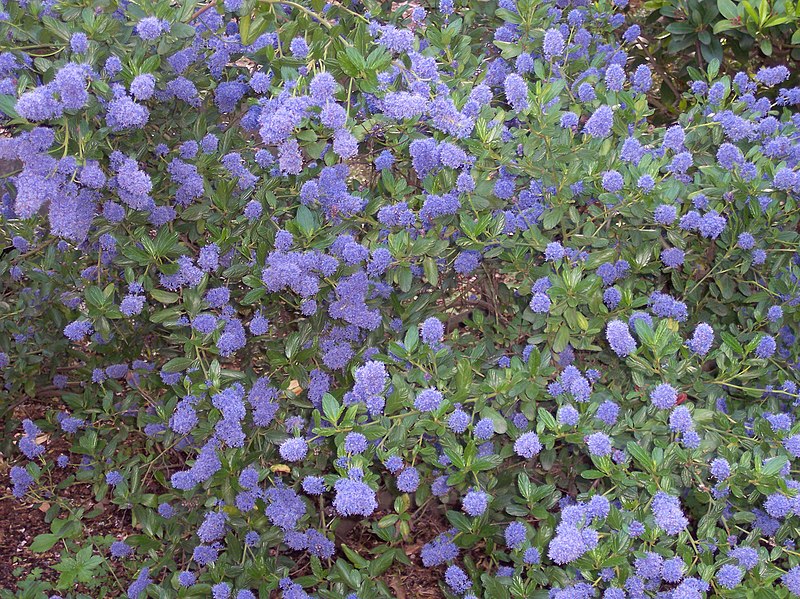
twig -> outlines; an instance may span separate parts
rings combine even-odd
[[[681,94],[675,86],[671,78],[664,68],[656,61],[652,54],[648,49],[646,44],[639,44],[639,46],[646,55],[649,63],[651,63],[661,76],[663,81],[667,84],[675,96],[676,100],[680,98]]]
[[[194,21],[211,8],[215,7],[216,3],[213,2],[199,9],[190,17],[189,22]]]

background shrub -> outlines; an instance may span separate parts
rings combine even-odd
[[[741,69],[756,71],[759,67],[785,63],[790,66],[795,65],[800,55],[796,46],[800,41],[799,13],[795,2],[779,0],[763,0],[752,2],[748,0],[651,0],[638,5],[632,10],[633,18],[640,26],[640,43],[636,44],[636,53],[657,70],[661,79],[657,98],[652,98],[659,110],[674,118],[684,107],[679,102],[681,93],[687,89],[692,80],[700,76],[697,70],[715,61],[721,63],[724,70],[732,74]]]
[[[9,3],[0,25],[10,49],[0,56],[0,104],[10,136],[0,142],[0,157],[12,165],[3,202],[3,394],[10,490],[19,501],[40,507],[51,529],[33,540],[33,551],[59,550],[54,572],[19,571],[18,595],[157,597],[390,597],[405,593],[403,573],[430,571],[446,597],[800,596],[795,464],[800,452],[797,400],[798,206],[797,88],[783,87],[790,73],[783,65],[720,78],[716,61],[693,81],[678,121],[655,127],[648,97],[654,73],[628,58],[624,2],[513,2],[427,6],[230,1],[219,4]],[[122,532],[94,533],[94,521],[107,505],[130,526]],[[90,487],[89,507],[76,505],[69,493]]]

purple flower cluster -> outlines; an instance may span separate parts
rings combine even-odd
[[[39,499],[53,465],[145,513],[142,536],[167,526],[160,540],[197,539],[185,562],[167,564],[145,538],[102,544],[120,561],[138,552],[146,564],[127,588],[130,598],[159,592],[152,580],[222,599],[256,596],[228,572],[232,555],[246,573],[257,556],[281,553],[279,570],[311,558],[314,579],[273,578],[285,598],[334,593],[326,578],[337,548],[329,537],[329,518],[371,519],[378,538],[405,536],[423,502],[451,504],[453,529],[430,540],[420,551],[424,567],[439,567],[450,593],[466,597],[532,579],[554,598],[700,597],[705,593],[744,593],[774,562],[799,506],[790,462],[800,457],[800,435],[796,434],[798,264],[796,202],[800,196],[799,89],[789,87],[790,69],[775,64],[725,80],[693,82],[671,126],[653,126],[647,95],[654,81],[647,65],[633,67],[626,45],[640,39],[641,28],[594,2],[553,0],[535,8],[503,0],[470,31],[469,6],[447,1],[396,11],[391,25],[334,2],[320,8],[275,4],[273,19],[248,21],[248,3],[226,0],[189,14],[126,5],[94,11],[91,29],[50,0],[10,7],[0,22],[59,26],[55,53],[0,52],[0,91],[10,112],[0,158],[13,165],[0,206],[8,246],[0,266],[8,274],[0,373],[7,394],[28,393],[43,381],[60,397],[58,411],[24,421],[15,443],[28,462],[10,467],[12,494]],[[122,438],[136,427],[147,447],[163,447],[164,464],[132,471]],[[677,464],[699,466],[707,486],[657,475],[658,491],[630,481]],[[80,447],[121,447],[119,454],[48,457],[50,432]],[[562,498],[555,532],[542,527],[557,501],[544,483],[577,476],[577,492]],[[708,505],[730,528],[728,540],[701,538]],[[163,498],[143,506],[135,489],[161,483],[171,463]],[[800,571],[780,562],[783,585],[800,597]],[[484,573],[477,553],[499,540],[507,545]],[[343,32],[341,53],[303,23]],[[100,36],[107,24],[123,42],[110,58]],[[489,48],[475,64],[462,58],[486,32]],[[626,549],[608,561],[609,548],[621,533]],[[66,336],[49,343],[48,322]],[[386,492],[397,501],[377,512]]]

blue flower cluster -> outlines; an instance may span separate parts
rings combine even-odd
[[[224,2],[195,8],[111,1],[79,14],[62,2],[20,2],[3,8],[0,31],[11,44],[0,56],[0,106],[7,137],[0,140],[0,158],[14,167],[2,181],[0,273],[5,273],[0,343],[1,397],[57,399],[18,423],[10,479],[13,496],[27,503],[49,502],[64,484],[87,484],[135,517],[142,530],[124,540],[95,536],[84,547],[115,559],[107,574],[124,581],[129,598],[186,593],[215,597],[389,596],[381,574],[413,563],[436,571],[446,596],[683,599],[751,593],[766,586],[800,596],[800,562],[797,555],[800,330],[800,92],[785,65],[719,77],[720,64],[706,64],[665,125],[652,117],[653,68],[628,52],[641,35],[624,0],[501,0],[495,5],[447,0],[421,5]],[[338,543],[353,525],[364,546]],[[73,534],[62,542],[76,554],[83,541]]]

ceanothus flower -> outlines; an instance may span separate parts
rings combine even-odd
[[[152,41],[158,38],[163,32],[168,30],[168,24],[154,17],[145,17],[138,22],[135,28],[136,33],[144,40]]]
[[[670,409],[676,405],[678,397],[677,390],[669,384],[663,383],[656,386],[650,393],[650,398],[654,406],[660,409]]]
[[[560,424],[568,426],[574,426],[578,423],[580,416],[579,412],[572,405],[564,405],[557,412],[557,420]]]
[[[604,433],[600,432],[595,432],[585,438],[586,443],[590,454],[596,456],[605,456],[611,454],[613,447],[610,437]]]
[[[609,426],[613,426],[616,422],[619,414],[620,406],[611,400],[607,400],[599,406],[595,416],[600,421]]]
[[[610,170],[603,173],[602,182],[603,189],[608,192],[616,192],[621,191],[624,185],[624,178],[617,170]]]
[[[562,259],[566,253],[565,248],[558,242],[549,242],[545,249],[544,256],[547,261],[555,262]]]
[[[758,565],[759,561],[758,551],[756,549],[749,547],[738,547],[731,550],[728,555],[737,561],[739,566],[743,567],[748,571]]]
[[[514,448],[515,453],[521,457],[529,459],[540,453],[543,448],[537,434],[533,432],[525,432],[515,441]],[[800,443],[798,443],[798,449],[800,452]]]
[[[512,73],[507,76],[504,83],[504,88],[506,97],[509,103],[515,111],[520,112],[526,110],[529,106],[527,98],[528,96],[528,89],[526,81],[519,75]]]
[[[728,461],[723,458],[716,458],[711,462],[709,470],[711,475],[712,476],[719,481],[725,481],[731,474],[731,470]]]
[[[113,558],[121,559],[129,557],[133,554],[133,548],[123,541],[114,541],[110,547],[110,553]]]
[[[546,30],[543,39],[543,53],[546,59],[550,60],[555,57],[561,56],[564,52],[565,46],[565,41],[560,29],[551,28]]]
[[[438,319],[434,317],[429,317],[421,324],[421,335],[423,342],[432,348],[437,348],[444,336],[444,324]]]
[[[755,356],[760,359],[768,359],[774,355],[777,347],[775,339],[769,335],[762,335],[755,350]]]
[[[768,87],[771,87],[779,84],[788,79],[790,75],[789,69],[783,65],[779,65],[774,67],[761,67],[755,77],[757,81]]]
[[[688,526],[688,521],[681,508],[679,499],[662,491],[658,491],[654,497],[651,504],[651,508],[657,525],[661,528],[669,535],[673,536],[677,534]]]
[[[568,111],[562,114],[560,121],[560,126],[565,129],[572,128],[576,127],[579,122],[579,117],[576,113]]]
[[[780,320],[783,316],[783,311],[782,307],[778,305],[774,305],[769,308],[767,312],[767,319],[771,322],[776,322]]]
[[[705,356],[712,347],[714,339],[714,331],[712,327],[706,323],[699,323],[695,329],[692,338],[686,342],[687,347],[693,352],[701,356]]]
[[[544,293],[534,293],[530,301],[529,306],[531,310],[535,313],[549,313],[551,305],[551,301],[549,297]]]
[[[507,526],[504,533],[506,545],[511,549],[517,549],[525,542],[527,534],[527,530],[524,524],[520,522],[514,521]]]
[[[456,559],[459,554],[459,550],[452,539],[456,531],[452,530],[438,535],[430,542],[424,545],[420,553],[422,562],[425,567],[435,567]]]
[[[408,467],[403,469],[397,478],[397,487],[401,492],[408,493],[412,493],[416,491],[420,482],[420,476],[418,470],[413,467]]]
[[[301,438],[289,438],[280,445],[279,452],[282,458],[288,461],[293,462],[301,461],[306,457],[308,449],[308,445],[305,439]]]
[[[486,440],[491,438],[494,434],[494,422],[489,418],[485,418],[477,422],[474,428],[473,433],[476,438],[482,440]]]
[[[363,434],[356,432],[351,432],[346,435],[344,445],[345,451],[354,454],[360,454],[367,450],[367,439]]]
[[[464,594],[471,588],[472,582],[463,570],[459,567],[455,565],[450,565],[445,572],[445,582],[455,594]]]
[[[661,252],[661,262],[668,268],[677,268],[684,264],[685,252],[679,248],[667,248]]]
[[[338,479],[334,485],[335,496],[333,504],[337,512],[344,517],[348,517],[356,515],[367,517],[373,513],[378,506],[374,491],[365,483],[360,480],[359,473],[352,473],[356,476]]]
[[[720,586],[726,589],[732,589],[740,585],[744,575],[744,570],[731,564],[726,564],[721,567],[716,576],[717,582]]]
[[[781,581],[791,593],[800,598],[800,566],[795,566],[789,570],[782,576]]]
[[[625,357],[634,352],[637,346],[635,341],[631,334],[627,324],[619,320],[612,320],[607,326],[606,336],[612,350],[620,357]]]
[[[610,135],[613,122],[613,111],[609,106],[601,105],[590,117],[584,125],[584,132],[595,138],[604,138]]]
[[[298,58],[306,58],[309,52],[309,47],[306,41],[303,37],[298,36],[292,39],[290,43],[290,51],[293,57]]]
[[[432,412],[438,409],[443,400],[443,395],[434,387],[421,391],[417,396],[414,403],[416,409],[422,412]]]
[[[458,435],[466,431],[470,423],[471,419],[469,415],[461,409],[460,404],[456,404],[454,412],[448,417],[448,428]]]
[[[611,310],[615,309],[619,304],[621,302],[622,296],[621,292],[615,287],[608,287],[603,294],[603,301],[606,306]]]
[[[149,585],[153,583],[153,579],[149,577],[149,567],[143,567],[134,581],[128,586],[127,593],[128,599],[139,599],[142,593],[144,593]]]
[[[325,491],[325,482],[323,476],[306,476],[302,482],[302,487],[304,492],[310,495],[322,495]]]
[[[478,489],[470,489],[462,499],[462,509],[469,515],[475,517],[482,515],[487,508],[490,498],[488,494]]]
[[[615,63],[608,66],[604,78],[607,88],[612,91],[621,91],[626,80],[626,74],[624,68],[620,65]]]
[[[666,225],[671,225],[677,219],[677,209],[675,206],[667,204],[661,204],[654,210],[654,221],[659,224]]]

